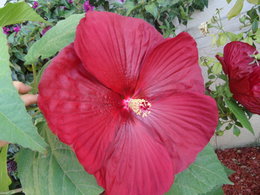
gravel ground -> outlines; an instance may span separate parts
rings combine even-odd
[[[228,177],[235,185],[224,185],[223,188],[225,195],[260,195],[260,147],[249,147],[247,148],[238,148],[221,150],[217,150],[216,152],[221,162],[230,169],[237,171]]]

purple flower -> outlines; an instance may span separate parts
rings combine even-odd
[[[66,10],[67,9],[66,6],[60,6],[59,8],[62,10]]]
[[[46,27],[41,31],[41,35],[44,35],[51,27],[52,26],[48,26]]]
[[[21,27],[17,25],[13,27],[14,32],[18,33],[21,29]]]
[[[89,2],[89,0],[88,0],[84,2],[83,7],[86,13],[88,11],[93,11],[94,10],[94,6],[92,6]]]
[[[73,3],[73,0],[67,0],[68,3],[71,4]]]
[[[10,32],[11,31],[10,28],[6,27],[3,27],[3,30],[4,34],[8,35]]]
[[[39,5],[37,1],[34,1],[33,4],[32,8],[36,9],[38,6]]]
[[[8,161],[7,166],[8,173],[11,174],[11,173],[16,171],[17,169],[17,165],[15,161],[11,160],[12,161]]]

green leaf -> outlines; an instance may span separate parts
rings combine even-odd
[[[225,84],[223,90],[224,96],[229,98],[233,97],[233,94],[232,94],[228,85],[227,83],[226,86]]]
[[[249,3],[259,5],[260,4],[260,0],[247,0]]]
[[[216,186],[220,186],[224,184],[233,184],[229,180],[227,175],[221,163],[218,159],[212,147],[208,144],[202,152],[200,152],[195,162],[188,168],[184,171],[180,173],[175,177],[175,181],[172,187],[168,193],[165,194],[169,195],[197,195],[206,193],[212,190]]]
[[[247,37],[244,39],[242,41],[249,44],[249,45],[253,45],[253,39],[252,38],[248,36],[249,37]]]
[[[228,4],[233,0],[226,0]]]
[[[6,37],[1,31],[0,33],[0,94],[0,140],[4,140],[8,142],[20,144],[21,146],[42,152],[46,151],[45,150],[46,144],[37,132],[36,128],[33,124],[30,116],[27,112],[25,108],[24,104],[20,98],[17,91],[12,84],[11,73],[9,66],[9,58],[7,42]]]
[[[61,21],[57,23],[57,25],[53,27],[40,39],[33,44],[29,50],[27,55],[25,57],[25,64],[30,64],[35,63],[37,62],[39,57],[43,59],[50,57],[54,55],[63,48],[72,42],[73,42],[75,35],[76,28],[81,18],[84,17],[84,14],[74,14],[76,15],[72,15],[66,19]]]
[[[223,33],[219,33],[218,36],[218,40],[216,42],[217,46],[221,46],[226,44],[228,36],[226,35],[228,34]]]
[[[243,33],[236,34],[231,32],[225,32],[227,35],[230,41],[238,41],[243,37]]]
[[[200,194],[203,195],[224,195],[224,190],[223,192],[222,186],[216,186],[214,189],[209,192],[208,192],[204,194]]]
[[[36,79],[37,89],[39,84],[39,83],[41,79],[42,75],[44,71],[49,65],[51,62],[51,60],[48,61],[48,62],[44,64],[40,70],[38,71]]]
[[[181,0],[169,0],[171,1],[167,0],[157,0],[157,1],[159,5],[160,6],[164,7],[167,6],[171,6],[176,4]]]
[[[224,169],[228,176],[229,176],[234,173],[235,173],[235,171],[231,169],[230,169],[227,167],[223,165]]]
[[[237,103],[231,100],[227,99],[225,99],[225,101],[229,109],[233,112],[236,117],[244,127],[248,129],[253,135],[254,133],[254,131],[251,125],[251,124],[246,116],[244,112],[237,104]]]
[[[11,180],[8,175],[7,168],[7,155],[8,145],[5,146],[1,148],[0,146],[0,192],[5,192],[9,191],[9,185],[11,184]]]
[[[39,132],[45,139],[49,146],[47,154],[40,154],[26,149],[22,149],[18,154],[16,158],[18,165],[18,175],[22,183],[23,191],[26,195],[60,195],[58,194],[67,195],[99,195],[104,190],[96,184],[95,178],[91,175],[87,174],[83,168],[79,163],[74,153],[69,147],[59,141],[56,136],[51,133],[46,123],[43,122],[38,124]]]
[[[127,9],[126,16],[129,16],[136,7],[134,2],[133,1],[129,1],[129,0],[125,2],[124,7]]]
[[[31,8],[27,3],[23,2],[19,2],[17,3],[8,3],[5,7],[1,8],[0,9],[0,27],[6,26],[7,25],[21,23],[27,21],[35,21],[49,23],[46,21]]]
[[[236,126],[234,126],[233,129],[233,134],[237,136],[239,136],[241,132],[239,128]]]
[[[216,131],[216,135],[219,136],[223,136],[224,135],[224,131],[220,130],[218,131]]]
[[[222,65],[220,63],[216,62],[215,62],[212,68],[212,73],[217,74],[221,73],[222,69]]]
[[[258,29],[258,24],[259,22],[256,18],[252,24],[252,32],[255,33],[256,33]]]
[[[222,185],[217,185],[219,186],[216,186],[213,188],[214,189],[204,194],[200,194],[203,195],[224,195],[224,192],[222,188]],[[223,167],[227,175],[228,176],[229,176],[234,173],[236,172],[232,170],[223,165]]]
[[[209,75],[208,78],[211,79],[215,79],[217,77],[214,75]]]
[[[153,18],[157,18],[158,14],[158,12],[157,7],[155,3],[150,3],[152,4],[149,4],[145,6],[145,10],[149,13],[155,17]]]
[[[230,19],[238,15],[241,11],[243,7],[244,1],[245,0],[237,0],[235,4],[231,10],[229,11],[227,15],[228,19]]]
[[[214,33],[213,35],[209,35],[212,36],[212,41],[211,42],[212,46],[218,45],[217,44],[217,37]]]

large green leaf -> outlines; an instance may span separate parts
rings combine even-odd
[[[248,2],[254,4],[259,5],[260,4],[260,0],[247,0]]]
[[[11,72],[9,68],[9,58],[7,42],[5,35],[0,31],[0,140],[4,140],[13,143],[17,143],[24,147],[43,152],[45,150],[46,144],[43,140],[39,135],[34,125],[33,125],[31,117],[28,114],[23,103],[18,94],[16,89],[13,87],[11,77]]]
[[[7,168],[7,153],[8,145],[5,146],[1,148],[0,146],[0,192],[5,192],[9,191],[9,185],[11,184],[11,180],[8,175]]]
[[[36,152],[33,152],[27,149],[22,149],[19,153],[16,159],[18,164],[18,172],[22,185],[23,191],[28,195],[97,195],[102,193],[103,189],[98,186],[93,176],[86,173],[83,168],[79,163],[75,155],[69,147],[59,141],[56,136],[53,135],[48,128],[46,123],[42,121],[38,126],[40,134],[44,137],[49,146],[47,154],[40,154]]]
[[[214,189],[204,194],[200,194],[203,195],[224,195],[224,190],[223,192],[222,186],[215,186],[217,187],[213,188]]]
[[[202,152],[200,152],[195,162],[188,168],[184,171],[179,174],[175,177],[175,181],[171,189],[166,195],[195,195],[204,194],[212,190],[217,186],[221,186],[223,184],[233,184],[229,180],[227,174],[224,169],[221,163],[218,159],[212,147],[208,144]]]
[[[245,0],[237,0],[235,4],[231,10],[229,11],[227,15],[228,19],[230,19],[238,15],[241,11],[243,7],[244,1]]]
[[[225,99],[225,101],[230,110],[233,112],[236,117],[240,122],[243,126],[244,127],[249,130],[253,135],[254,133],[254,131],[246,115],[245,116],[245,112],[236,104],[237,103],[233,101],[228,99]]]
[[[17,3],[8,3],[5,7],[1,8],[0,9],[0,27],[1,27],[12,24],[21,23],[25,21],[30,21],[47,22],[32,9],[27,3],[23,2],[19,2]]]
[[[29,49],[28,53],[25,57],[26,62],[24,63],[29,64],[35,63],[37,62],[39,57],[43,59],[50,57],[54,55],[63,48],[72,42],[73,42],[75,35],[76,28],[78,24],[80,19],[85,15],[83,14],[75,14],[62,21],[58,22],[56,26],[52,27],[43,37],[33,44],[31,48]]]

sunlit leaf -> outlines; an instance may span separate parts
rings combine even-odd
[[[253,39],[252,38],[248,36],[249,37],[247,37],[244,39],[242,41],[249,44],[249,45],[253,45]]]
[[[260,4],[260,0],[247,0],[248,2],[254,4],[259,5]]]
[[[212,68],[212,73],[217,74],[219,74],[222,70],[222,65],[220,63],[216,62],[215,62]]]
[[[241,11],[243,7],[244,1],[245,0],[237,0],[235,4],[231,10],[229,11],[227,15],[228,19],[230,19],[238,15]]]
[[[11,180],[8,175],[7,166],[7,153],[8,145],[5,146],[1,148],[0,146],[0,192],[7,192],[9,189],[9,185],[11,184]]]
[[[1,27],[12,24],[21,23],[25,21],[30,21],[47,22],[30,7],[27,3],[23,2],[19,2],[17,3],[8,3],[5,7],[1,8],[0,9],[0,27]]]
[[[227,38],[228,38],[227,34],[223,33],[219,33],[218,35],[218,39],[216,41],[217,46],[221,46],[226,44],[227,42]]]

